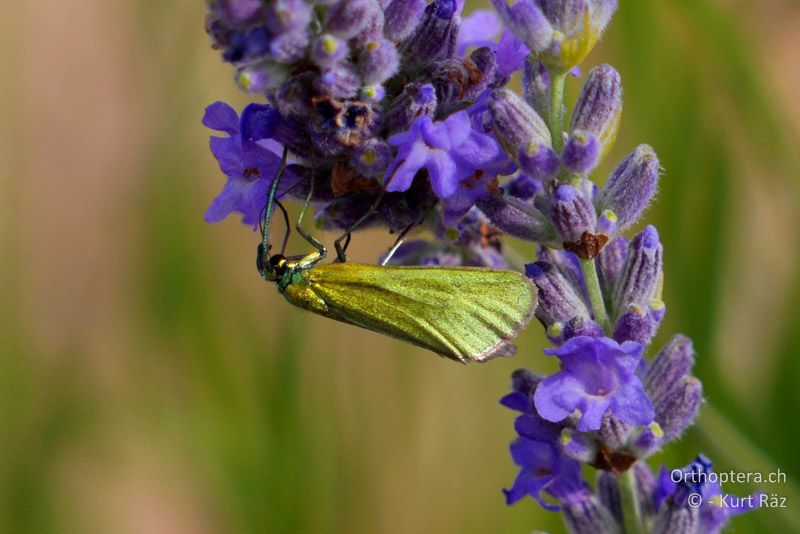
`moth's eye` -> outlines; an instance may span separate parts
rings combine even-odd
[[[272,256],[269,260],[269,266],[271,270],[276,271],[282,271],[285,267],[286,259],[283,255],[277,254]]]

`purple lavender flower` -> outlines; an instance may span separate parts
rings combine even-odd
[[[273,137],[279,121],[276,110],[268,106],[253,104],[246,107],[239,118],[234,109],[222,102],[217,102],[206,109],[203,124],[208,128],[226,133],[228,137],[210,137],[211,150],[218,162],[221,169],[228,177],[228,181],[220,194],[212,203],[206,212],[205,219],[209,222],[219,222],[234,211],[243,214],[242,222],[254,226],[258,224],[260,213],[266,203],[267,190],[275,176],[280,165],[280,157],[270,150],[264,142]],[[291,171],[287,169],[285,179],[282,183],[284,190],[297,181],[298,177]]]
[[[757,492],[747,497],[738,497],[724,493],[721,486],[715,479],[711,462],[704,454],[699,454],[695,460],[683,469],[670,471],[662,466],[657,482],[650,497],[657,512],[654,518],[654,532],[665,534],[676,531],[670,528],[690,517],[693,521],[696,531],[705,534],[717,534],[727,525],[731,518],[759,507],[761,494]],[[689,501],[690,494],[700,495],[699,501]]]
[[[655,415],[653,407],[636,372],[641,362],[642,345],[634,342],[619,344],[610,338],[575,337],[556,349],[545,350],[546,354],[558,356],[561,361],[561,371],[543,380],[535,394],[536,409],[544,419],[551,421],[562,421],[576,410],[580,410],[580,419],[576,428],[583,431],[600,429],[603,417],[608,413],[630,424],[643,425],[650,423]]]
[[[434,192],[440,198],[445,199],[455,194],[462,182],[475,174],[507,165],[498,144],[493,138],[472,129],[467,112],[460,112],[450,116],[444,121],[435,123],[427,116],[421,116],[414,123],[410,131],[394,135],[389,140],[390,145],[397,147],[398,155],[386,174],[387,191],[404,191],[408,189],[419,171],[425,169]]]
[[[503,28],[496,14],[492,11],[483,9],[479,9],[474,11],[469,15],[463,18],[457,39],[456,56],[463,56],[469,47],[479,48],[486,46],[494,46],[496,37],[500,34]]]
[[[493,51],[497,60],[497,78],[504,81],[512,74],[523,67],[525,59],[530,52],[523,42],[516,38],[512,32],[505,30],[494,12],[480,9],[474,11],[468,16],[463,19],[459,32],[456,51],[456,56],[463,56],[469,48],[476,48],[485,47]],[[501,39],[496,40],[499,34]]]

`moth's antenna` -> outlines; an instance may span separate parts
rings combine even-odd
[[[269,233],[271,218],[274,211],[279,184],[285,171],[288,155],[288,148],[284,147],[283,153],[278,171],[269,191],[264,216],[262,230],[262,253],[268,255],[270,250],[269,237]]]

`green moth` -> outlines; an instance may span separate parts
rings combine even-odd
[[[269,257],[269,223],[274,209],[279,173],[271,188],[265,213],[262,240],[258,247],[257,266],[262,278],[276,283],[281,294],[294,305],[329,318],[384,334],[430,350],[441,355],[460,362],[485,361],[497,356],[514,354],[516,347],[511,341],[531,320],[537,305],[537,290],[530,280],[519,272],[462,267],[405,267],[344,263],[344,253],[336,242],[340,263],[318,264],[327,254],[327,249],[303,229],[300,223],[305,205],[295,229],[318,250],[305,256],[287,258],[280,253]]]
[[[500,355],[512,356],[516,349],[512,340],[532,318],[537,303],[535,286],[524,276],[518,272],[471,268],[382,266],[346,263],[315,265],[322,257],[318,252],[300,259],[289,259],[277,254],[262,266],[262,275],[268,280],[277,282],[278,289],[290,303],[323,316],[397,338],[461,362],[484,361]]]

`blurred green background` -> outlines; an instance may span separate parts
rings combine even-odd
[[[518,357],[481,366],[460,366],[389,339],[312,316],[286,304],[257,274],[252,261],[258,237],[233,219],[211,227],[201,216],[224,180],[206,146],[209,133],[199,124],[204,106],[219,98],[240,107],[248,100],[233,87],[230,70],[209,47],[203,29],[204,5],[200,1],[46,0],[38,2],[0,2],[0,446],[0,532],[499,532],[562,531],[560,516],[542,511],[531,501],[506,508],[501,491],[517,474],[507,454],[514,415],[498,405],[515,367],[554,368],[540,353],[544,342],[535,323],[522,335]],[[797,454],[800,420],[800,269],[798,262],[800,75],[800,5],[797,1],[623,0],[608,34],[584,66],[610,61],[621,70],[627,95],[621,135],[603,173],[641,141],[655,146],[665,170],[658,198],[646,217],[660,229],[665,246],[667,316],[657,347],[679,330],[694,338],[707,398],[698,426],[652,462],[684,466],[700,449],[716,459],[718,470],[787,472],[788,483],[762,488],[789,498],[789,509],[753,513],[734,524],[734,532],[800,531],[800,461]],[[351,257],[371,262],[391,239],[377,232],[356,238]],[[754,487],[729,483],[726,490],[744,495]],[[570,102],[580,86],[572,80]]]

